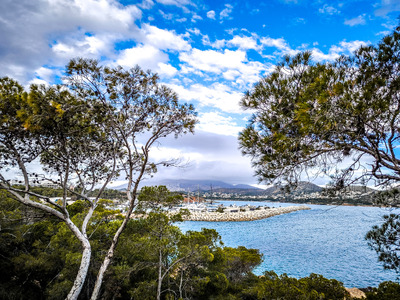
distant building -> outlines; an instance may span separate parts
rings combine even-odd
[[[57,184],[49,180],[44,179],[42,180],[37,180],[37,178],[29,178],[30,185],[33,186],[38,186],[43,187],[57,189],[61,187]],[[22,180],[18,180],[14,179],[10,181],[11,186],[12,185],[24,185],[24,181]]]
[[[205,199],[202,197],[190,196],[188,197],[184,197],[183,202],[188,204],[191,203],[201,203],[205,202]]]

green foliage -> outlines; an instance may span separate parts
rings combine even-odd
[[[146,186],[141,189],[138,198],[139,204],[142,209],[151,208],[160,208],[165,207],[170,208],[179,204],[183,201],[183,196],[180,194],[171,192],[165,187],[167,186]]]
[[[216,211],[216,212],[221,213],[223,213],[225,208],[221,206],[219,206]]]
[[[220,265],[218,269],[223,271],[227,276],[229,280],[233,283],[237,283],[243,280],[243,278],[250,274],[255,267],[259,265],[262,261],[262,256],[257,249],[248,249],[242,246],[237,247],[239,248],[235,248],[227,247],[223,248],[215,254],[217,262]]]
[[[241,103],[243,108],[255,111],[247,126],[239,136],[240,146],[243,154],[251,157],[253,165],[260,180],[271,182],[297,183],[309,168],[332,177],[332,185],[340,189],[356,181],[363,182],[375,178],[378,184],[400,181],[398,159],[394,150],[399,144],[399,108],[398,95],[400,87],[400,26],[374,46],[361,47],[350,57],[341,57],[334,63],[314,63],[310,52],[300,53],[293,57],[286,57],[282,63],[276,67],[274,72],[262,79],[246,94]],[[338,164],[351,155],[354,160],[342,169]],[[372,161],[371,167],[365,167],[360,162],[365,156]]]
[[[384,222],[379,226],[374,226],[372,230],[367,233],[366,238],[368,241],[369,246],[377,252],[379,256],[379,261],[381,261],[386,269],[392,269],[399,273],[400,273],[400,241],[399,237],[400,227],[400,216],[393,214],[383,216]]]
[[[43,212],[38,213],[42,216],[40,221],[37,220],[38,212],[32,209],[27,208],[14,200],[4,191],[0,191],[0,209],[1,213],[0,224],[0,299],[40,299],[44,297],[46,286],[60,270],[63,264],[62,260],[49,249],[49,242],[51,238],[57,231],[57,220],[48,216],[43,217]],[[32,224],[32,220],[38,221]]]
[[[297,300],[302,299],[306,300],[317,299],[344,299],[349,296],[342,283],[335,280],[330,280],[316,274],[312,274],[308,277],[297,279],[289,277],[285,274],[279,276],[272,271],[264,272],[264,275],[255,286],[243,291],[243,297],[246,299],[263,299],[267,300],[278,299]]]
[[[366,292],[367,300],[388,300],[386,299],[395,300],[399,300],[400,298],[400,284],[393,282],[388,281],[380,283],[378,288],[373,288],[373,289]]]

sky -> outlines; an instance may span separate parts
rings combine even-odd
[[[238,134],[244,127],[251,114],[240,107],[239,103],[245,92],[264,76],[268,75],[281,60],[284,55],[294,55],[304,50],[312,51],[314,62],[332,61],[343,54],[348,55],[362,45],[375,44],[399,24],[400,0],[347,0],[343,1],[305,0],[250,0],[246,1],[150,0],[136,1],[124,0],[1,0],[0,5],[0,76],[12,77],[28,88],[31,83],[52,84],[60,82],[66,65],[71,58],[79,57],[99,59],[102,64],[130,68],[136,65],[159,74],[161,82],[176,91],[181,102],[192,103],[197,109],[199,122],[194,135],[188,135],[177,139],[165,137],[152,153],[154,160],[180,157],[186,166],[179,168],[160,169],[154,179],[193,179],[220,180],[234,184],[256,184],[257,180],[251,167],[250,159],[241,155],[237,140]],[[317,178],[314,183],[323,184],[323,178]]]

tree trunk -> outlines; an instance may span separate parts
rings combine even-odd
[[[161,298],[161,290],[163,277],[162,274],[162,251],[160,248],[159,253],[159,264],[157,288],[157,300],[160,300]]]
[[[126,217],[114,236],[112,243],[102,264],[99,270],[96,281],[95,286],[92,293],[91,300],[95,300],[98,299],[100,293],[100,289],[103,281],[104,275],[113,257],[115,249],[118,243],[119,238],[125,228],[127,223],[128,223],[129,218]],[[127,214],[130,215],[130,213]]]
[[[90,263],[91,255],[91,246],[89,241],[85,234],[82,234],[72,221],[70,219],[66,219],[66,224],[80,241],[83,247],[81,263],[76,277],[73,285],[66,299],[70,300],[74,300],[78,299],[79,294],[80,294],[86,279]]]
[[[182,288],[183,284],[183,272],[184,272],[182,268],[180,279],[179,290],[180,295],[180,299],[183,299],[183,292]]]
[[[123,221],[114,236],[111,245],[103,262],[99,270],[96,281],[95,286],[92,293],[91,300],[97,300],[99,296],[101,286],[103,281],[104,275],[114,255],[114,252],[119,240],[119,238],[123,231],[126,227],[130,219],[130,216],[134,209],[137,190],[142,177],[145,172],[146,164],[147,166],[148,156],[146,155],[139,174],[135,182],[133,189],[131,193],[132,176],[133,178],[132,172],[133,172],[132,168],[129,177],[130,177],[127,190],[127,199],[128,197],[129,208]]]

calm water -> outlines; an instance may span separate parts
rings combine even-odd
[[[366,234],[372,226],[382,223],[382,215],[390,213],[390,211],[374,207],[338,207],[319,205],[308,205],[311,210],[300,211],[261,220],[246,222],[200,222],[188,221],[180,224],[181,230],[201,230],[201,228],[214,228],[219,232],[225,245],[233,247],[242,246],[259,249],[264,256],[264,262],[254,272],[261,275],[265,270],[273,270],[279,274],[286,273],[291,276],[299,278],[307,276],[311,273],[320,274],[327,278],[334,278],[344,283],[348,287],[359,287],[376,286],[381,282],[387,280],[396,280],[396,274],[392,271],[384,270],[381,264],[377,260],[377,254],[369,248],[365,239]],[[242,205],[246,204],[276,206],[289,206],[294,204],[242,201],[222,201],[225,206],[232,204]]]

